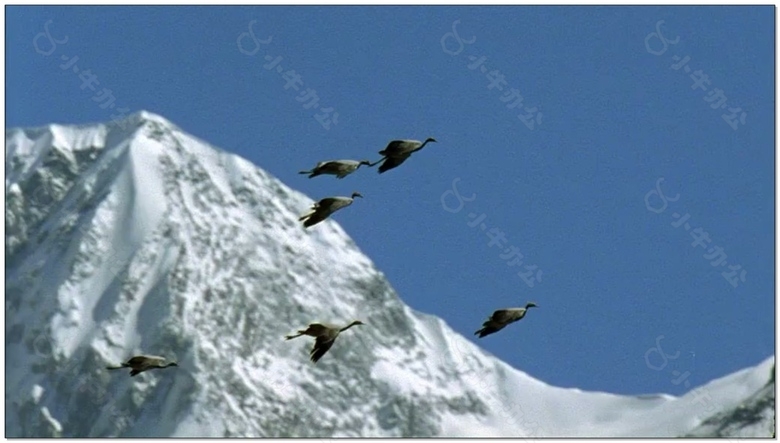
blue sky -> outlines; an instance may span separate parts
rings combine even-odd
[[[448,324],[469,338],[492,310],[534,301],[541,306],[520,323],[476,342],[485,349],[534,377],[558,386],[631,394],[661,392],[679,394],[688,390],[672,371],[688,375],[691,388],[774,355],[774,7],[6,7],[6,126],[109,121],[119,108],[143,109],[165,116],[191,134],[244,157],[315,199],[359,191],[366,197],[335,217],[386,276],[405,302],[415,309],[443,317]],[[439,142],[415,154],[406,164],[379,176],[375,169],[361,170],[342,181],[329,177],[309,179],[296,173],[328,158],[375,159],[390,139],[436,137]],[[722,247],[728,263],[748,272],[735,288],[720,274],[728,269],[703,258],[712,247]],[[91,70],[100,83],[95,92],[82,88],[77,74],[59,67],[62,56],[79,57],[76,66]],[[251,20],[257,40],[274,36],[253,55],[242,53],[236,44]],[[443,209],[442,197],[456,179],[461,196],[476,196],[455,213]],[[51,18],[50,33],[60,43],[49,56],[36,52],[33,40]],[[662,212],[650,212],[644,199],[662,177],[661,190],[670,199]],[[665,53],[652,55],[644,43],[662,19],[661,32],[667,41]],[[734,106],[747,114],[735,131],[721,116]],[[516,274],[535,264],[542,277],[531,288]],[[115,98],[113,110],[91,100],[97,92],[108,87]],[[339,113],[328,129],[314,117],[323,107]],[[292,69],[302,78],[297,90],[286,88],[281,74]],[[704,246],[692,246],[694,228],[703,228],[712,242]],[[512,248],[523,255],[522,265],[511,265],[499,256]],[[665,367],[658,354],[647,352],[659,342],[668,355],[680,351]],[[304,109],[307,87],[317,92],[319,108]],[[265,69],[265,56],[280,57],[283,73]],[[486,232],[496,227],[506,238],[491,246]],[[672,225],[674,214],[688,216],[689,231]],[[469,214],[485,217],[485,228],[469,227]],[[708,74],[710,82],[695,90],[692,75]],[[542,113],[531,129],[517,115]],[[649,37],[650,51],[661,52],[665,47],[656,36]],[[488,76],[502,74],[505,81],[490,88]],[[649,194],[652,209],[663,205],[657,194]],[[463,45],[445,34],[453,32],[453,21]],[[718,107],[720,90],[727,100],[725,110]],[[242,40],[246,52],[255,46],[249,37]],[[458,201],[451,194],[445,200],[452,210]],[[39,51],[47,52],[46,38],[39,38]]]

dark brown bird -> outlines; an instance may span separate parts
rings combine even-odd
[[[284,339],[289,340],[304,335],[312,336],[316,338],[315,343],[310,353],[311,361],[315,363],[330,349],[340,333],[356,325],[363,325],[365,324],[357,319],[348,325],[342,328],[331,324],[315,323],[309,324],[306,330],[299,330],[297,334],[293,335],[286,335]]]
[[[496,310],[488,320],[484,322],[482,327],[483,328],[473,333],[481,338],[499,331],[508,325],[524,318],[529,308],[538,306],[534,303],[529,301],[525,308],[511,308]]]
[[[139,355],[131,358],[119,366],[108,366],[107,369],[112,370],[126,368],[131,368],[130,376],[134,376],[140,373],[151,369],[164,368],[171,366],[178,366],[177,362],[166,362],[164,357],[148,355]]]
[[[379,167],[378,171],[380,174],[396,167],[400,165],[408,159],[413,153],[422,149],[428,142],[438,142],[433,138],[429,138],[422,142],[415,140],[394,140],[389,143],[385,149],[378,153],[384,157],[368,166],[372,167],[383,160],[385,162]]]
[[[333,160],[327,161],[318,162],[312,170],[298,172],[301,174],[309,174],[309,179],[323,174],[334,175],[338,178],[341,179],[358,169],[362,165],[371,166],[371,162],[367,160],[358,161],[354,160]]]
[[[364,197],[358,192],[353,192],[352,197],[331,197],[322,199],[319,201],[314,203],[309,212],[301,216],[298,221],[304,221],[303,226],[306,228],[310,227],[326,219],[332,214],[338,210],[351,205],[356,197]]]

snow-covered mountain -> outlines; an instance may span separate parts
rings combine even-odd
[[[526,437],[623,436],[742,435],[746,425],[752,434],[769,436],[774,428],[774,358],[708,384],[679,398],[665,395],[631,397],[550,386],[498,360],[450,329],[440,318],[413,311],[401,302],[383,275],[334,221],[327,221],[306,232],[296,219],[313,201],[243,159],[210,146],[157,115],[142,111],[119,123],[7,130],[6,135],[6,436],[241,437],[362,437],[489,436]],[[316,366],[307,359],[311,339],[284,341],[283,336],[313,321],[347,322],[358,318],[369,325],[348,330]],[[103,369],[139,352],[173,357],[180,366],[133,376]],[[747,408],[756,413],[741,421],[735,418]]]

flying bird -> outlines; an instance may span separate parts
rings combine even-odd
[[[433,138],[429,138],[422,142],[415,140],[395,140],[390,142],[384,150],[378,152],[384,157],[368,166],[372,166],[384,161],[377,171],[381,174],[400,165],[410,157],[413,153],[422,149],[428,142],[438,142]]]
[[[304,221],[303,226],[306,228],[310,227],[326,219],[336,211],[352,204],[355,197],[364,197],[358,192],[353,192],[351,197],[340,197],[342,196],[324,198],[317,202],[311,207],[310,211],[299,218],[299,221]]]
[[[300,171],[299,174],[310,174],[309,179],[324,174],[330,175],[334,175],[338,178],[341,179],[355,171],[362,165],[372,166],[371,162],[367,160],[358,161],[354,160],[334,160],[330,161],[318,162],[314,168],[308,171]]]
[[[303,335],[311,336],[316,338],[314,345],[310,353],[310,358],[312,362],[316,363],[331,347],[341,332],[345,331],[353,326],[365,324],[357,319],[343,328],[331,324],[315,323],[309,324],[306,330],[299,330],[297,334],[293,335],[286,335],[284,339],[290,340]]]
[[[179,365],[175,362],[167,362],[164,357],[149,355],[139,355],[131,358],[119,366],[108,366],[107,369],[112,370],[126,368],[131,368],[130,376],[134,376],[140,373],[151,369],[162,368]]]
[[[526,304],[525,308],[511,308],[496,310],[488,320],[483,323],[483,327],[474,333],[481,338],[499,331],[508,325],[524,318],[529,308],[538,306],[534,303],[530,302]]]

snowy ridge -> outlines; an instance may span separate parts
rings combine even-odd
[[[142,110],[120,124],[13,129],[6,132],[6,361],[6,416],[7,436],[242,437],[405,437],[678,436],[692,431],[716,414],[727,414],[745,402],[766,403],[766,385],[775,358],[700,387],[713,399],[705,410],[698,391],[681,396],[632,397],[552,387],[501,362],[450,329],[440,318],[412,311],[398,299],[388,282],[335,221],[329,220],[306,232],[296,219],[313,201],[244,160],[193,137],[161,117]],[[284,335],[315,320],[345,323],[358,318],[369,324],[347,331],[316,366],[308,362],[310,339],[283,340]],[[139,352],[170,356],[181,366],[131,377],[103,369]]]

